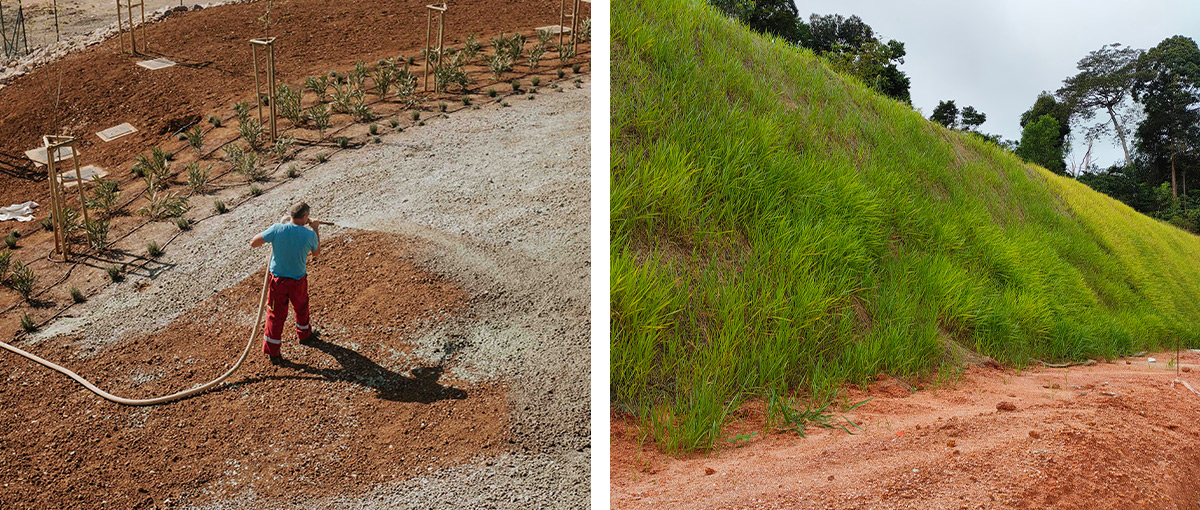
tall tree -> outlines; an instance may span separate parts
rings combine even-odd
[[[1049,92],[1043,91],[1038,96],[1031,108],[1023,113],[1020,118],[1020,125],[1023,129],[1029,124],[1048,114],[1057,121],[1058,131],[1055,141],[1056,151],[1064,156],[1063,160],[1052,165],[1042,165],[1048,168],[1053,169],[1059,167],[1066,169],[1065,155],[1068,151],[1067,139],[1071,132],[1070,125],[1071,110],[1064,102],[1060,102]],[[1088,165],[1085,161],[1084,166]]]
[[[826,56],[838,71],[857,76],[876,91],[911,105],[910,80],[898,66],[904,63],[906,52],[904,43],[896,40],[883,41],[876,36],[872,28],[857,16],[844,17],[836,14],[822,15],[812,14],[809,23],[798,22],[797,33],[801,45],[812,50],[819,55]]]
[[[1136,130],[1138,148],[1146,158],[1151,171],[1161,175],[1169,168],[1172,192],[1176,196],[1186,192],[1186,170],[1195,168],[1200,157],[1196,153],[1200,148],[1200,50],[1194,40],[1180,35],[1165,40],[1144,54],[1138,61],[1139,80],[1132,89],[1135,100],[1142,104],[1146,117]]]
[[[813,50],[818,53],[834,51],[836,46],[841,46],[851,51],[857,51],[866,44],[876,39],[872,28],[863,21],[859,16],[853,15],[848,18],[835,14],[823,15],[811,14],[807,29],[807,33],[801,42],[804,46]]]
[[[1103,109],[1108,113],[1116,135],[1121,143],[1127,165],[1133,164],[1126,137],[1126,131],[1119,119],[1119,114],[1136,80],[1136,63],[1142,52],[1137,49],[1125,47],[1118,43],[1114,43],[1091,52],[1077,63],[1079,73],[1066,79],[1062,88],[1058,89],[1058,94],[1068,105],[1074,117],[1084,120],[1091,120],[1098,109]]]
[[[1058,174],[1066,175],[1066,170],[1060,132],[1060,127],[1057,120],[1052,115],[1043,115],[1037,119],[1025,125],[1019,145],[1015,152],[1019,156],[1028,162],[1040,165]]]
[[[942,125],[947,128],[952,129],[957,129],[959,111],[954,100],[942,100],[935,108],[930,116],[930,120]]]
[[[970,131],[976,131],[979,126],[986,122],[986,114],[977,110],[972,106],[966,106],[961,111],[961,121],[963,126],[963,130]]]
[[[763,33],[777,36],[794,44],[800,44],[799,31],[799,25],[800,21],[796,7],[792,0],[710,0],[713,5],[728,15],[736,18],[754,30]]]

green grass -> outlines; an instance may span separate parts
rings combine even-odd
[[[946,347],[951,340],[1015,368],[1039,360],[1105,358],[1182,343],[1200,348],[1200,245],[1196,237],[1145,216],[1074,181],[1027,164],[981,139],[935,126],[906,105],[878,95],[857,81],[834,73],[812,53],[751,32],[699,2],[682,0],[636,0],[612,4],[611,384],[614,408],[637,415],[648,433],[667,451],[711,449],[729,412],[744,399],[799,395],[822,417],[838,411],[825,407],[846,383],[865,385],[881,372],[900,377],[933,377],[957,362]]]

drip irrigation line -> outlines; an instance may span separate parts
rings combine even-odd
[[[243,364],[255,342],[258,334],[258,327],[263,318],[269,285],[270,272],[269,268],[265,275],[256,319],[250,330],[248,341],[239,358],[225,373],[215,379],[201,385],[164,396],[146,399],[130,399],[116,396],[103,390],[72,371],[12,345],[6,342],[0,342],[0,347],[67,376],[102,398],[122,405],[139,406],[157,405],[167,403],[194,395],[205,391],[219,384],[229,377]],[[270,252],[268,252],[268,268],[271,258]]]

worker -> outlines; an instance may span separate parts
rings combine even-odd
[[[310,321],[308,288],[306,264],[310,252],[315,260],[320,255],[319,242],[319,223],[309,218],[310,207],[304,201],[291,206],[289,212],[281,220],[253,238],[250,246],[256,248],[271,242],[273,253],[270,266],[268,309],[264,334],[263,350],[273,364],[282,364],[281,345],[284,326],[287,319],[289,301],[295,310],[298,341],[305,343],[314,333]]]

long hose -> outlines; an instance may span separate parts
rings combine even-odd
[[[122,405],[139,406],[159,405],[177,400],[206,391],[220,383],[229,377],[243,364],[260,333],[258,328],[262,321],[269,287],[271,253],[267,255],[268,269],[265,276],[260,298],[260,302],[256,321],[252,326],[247,344],[237,362],[221,376],[205,384],[162,397],[147,399],[129,399],[116,396],[101,389],[72,371],[35,355],[4,342],[0,342],[0,347],[25,357],[35,362],[66,375],[97,395],[105,399]]]

